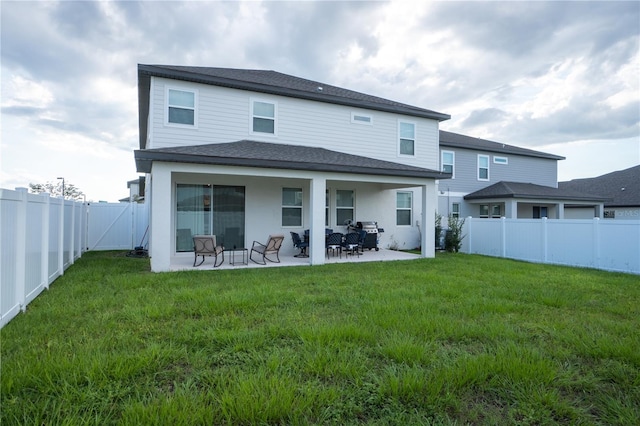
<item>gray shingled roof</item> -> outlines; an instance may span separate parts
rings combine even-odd
[[[342,153],[321,148],[293,145],[260,142],[248,140],[237,141],[237,142],[184,146],[134,151],[135,159],[138,172],[147,173],[151,172],[151,162],[156,161],[270,168],[297,170],[348,173],[422,178],[447,179],[452,176],[448,173],[360,156]]]
[[[605,206],[610,207],[633,207],[640,206],[640,165],[592,178],[576,179],[569,181],[558,183],[559,188],[566,190],[574,190],[597,195],[609,198],[611,201],[605,202]]]
[[[440,147],[445,147],[469,149],[474,150],[526,156],[559,160],[564,160],[564,157],[542,152],[518,147],[501,143],[440,130]]]
[[[464,196],[464,200],[476,200],[485,199],[508,198],[541,199],[577,201],[588,201],[601,202],[606,200],[606,197],[596,196],[573,190],[568,190],[528,183],[512,182],[501,181],[499,182]]]
[[[161,65],[150,65],[138,64],[139,127],[140,131],[140,148],[145,149],[147,130],[147,118],[149,110],[149,99],[150,77],[155,76],[258,92],[362,108],[389,112],[441,121],[450,119],[450,115],[346,89],[269,70],[258,70],[205,67]]]

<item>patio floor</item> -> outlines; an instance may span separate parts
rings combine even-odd
[[[266,265],[257,264],[249,260],[247,265],[240,263],[242,255],[239,251],[235,255],[235,265],[230,265],[229,253],[225,252],[225,260],[219,267],[213,268],[213,258],[205,258],[205,262],[199,266],[193,268],[193,255],[178,257],[173,259],[171,265],[171,271],[191,270],[224,270],[240,268],[259,268],[272,267],[305,266],[310,264],[310,258],[298,258],[291,255],[280,255],[280,263],[274,263],[267,261]],[[363,254],[359,255],[347,255],[343,253],[341,257],[331,255],[325,258],[325,264],[341,263],[370,262],[405,260],[419,259],[420,255],[399,251],[380,249],[379,251],[371,250],[365,250]]]

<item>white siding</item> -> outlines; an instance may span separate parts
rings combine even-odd
[[[245,139],[306,146],[322,147],[331,150],[433,169],[438,169],[438,122],[434,120],[417,118],[370,110],[366,110],[331,104],[200,84],[182,82],[159,78],[153,78],[150,113],[153,126],[153,140],[147,148],[159,148],[175,146],[232,142]],[[198,127],[193,129],[165,126],[165,99],[166,85],[187,89],[197,89],[199,94],[198,117]],[[277,136],[269,135],[262,136],[251,133],[250,100],[253,97],[277,102]],[[398,118],[406,118],[416,123],[416,158],[401,157],[397,155],[398,132]],[[373,124],[367,126],[351,122],[351,115],[353,111],[365,112],[373,117]]]

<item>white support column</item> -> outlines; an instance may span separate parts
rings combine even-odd
[[[513,219],[517,219],[517,201],[515,200],[506,200],[505,203],[505,217],[508,218]]]
[[[169,271],[170,269],[171,255],[175,249],[175,245],[171,240],[171,236],[175,234],[175,227],[171,222],[172,212],[175,208],[172,204],[172,192],[171,171],[167,167],[163,167],[161,163],[154,163],[153,168],[153,175],[154,179],[151,191],[152,195],[151,200],[153,213],[151,216],[151,243],[150,247],[151,267],[152,271],[156,272]]]
[[[310,263],[313,265],[321,265],[325,263],[325,221],[326,189],[326,179],[322,177],[313,177],[310,182],[310,244],[309,249]]]
[[[28,192],[27,188],[16,188],[16,191],[19,196],[19,203],[16,216],[16,240],[15,244],[16,264],[15,286],[16,290],[16,297],[22,311],[26,311],[26,247],[27,227],[26,220],[27,214]]]
[[[437,194],[434,180],[429,183],[421,186],[422,194],[422,208],[421,229],[422,233],[421,238],[421,256],[424,258],[431,258],[435,257],[435,217],[437,205]]]
[[[565,203],[563,202],[559,202],[557,205],[557,211],[556,215],[557,219],[564,219],[564,213]]]

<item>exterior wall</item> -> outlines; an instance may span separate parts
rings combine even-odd
[[[508,155],[489,152],[455,148],[450,148],[446,146],[441,146],[440,151],[451,151],[455,153],[454,168],[454,178],[440,182],[439,191],[459,192],[467,194],[481,189],[501,181],[521,182],[547,186],[557,187],[557,160],[517,155]],[[489,181],[478,180],[477,175],[478,154],[489,156]],[[508,164],[497,164],[493,162],[495,156],[508,158]]]
[[[399,115],[395,114],[285,97],[154,77],[151,84],[150,118],[152,138],[146,148],[159,148],[175,146],[231,142],[245,139],[277,143],[319,147],[341,152],[437,170],[439,162],[438,141],[439,137],[438,122],[434,120]],[[198,90],[197,128],[178,127],[165,125],[165,94],[168,87],[186,90]],[[277,104],[276,135],[251,133],[250,107],[252,99],[273,102]],[[403,119],[416,124],[416,136],[415,157],[398,155],[398,119]],[[372,116],[372,124],[359,124],[350,122],[353,112]]]
[[[564,219],[592,219],[596,216],[594,207],[565,207],[564,214]]]

